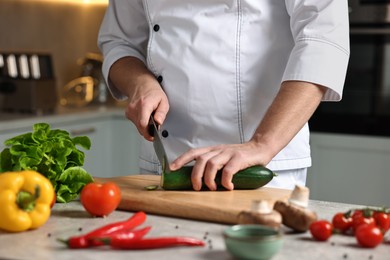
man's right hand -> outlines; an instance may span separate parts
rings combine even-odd
[[[127,118],[133,122],[142,136],[147,140],[152,141],[153,137],[149,135],[148,129],[150,116],[154,111],[154,117],[155,121],[159,124],[163,123],[165,119],[169,109],[169,105],[168,100],[166,95],[158,83],[151,82],[143,86],[139,86],[135,88],[137,89],[132,97],[129,97],[129,102],[126,109],[125,113]]]
[[[132,121],[137,128],[140,134],[147,140],[152,141],[153,137],[149,134],[148,129],[150,116],[154,111],[154,119],[159,124],[163,124],[169,109],[169,105],[168,98],[154,75],[147,69],[143,62],[136,58],[132,57],[124,57],[115,62],[111,67],[109,77],[115,87],[128,97],[128,104],[125,113],[127,118]]]

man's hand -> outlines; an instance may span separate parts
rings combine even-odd
[[[217,172],[223,168],[221,180],[222,186],[229,190],[233,190],[234,186],[232,182],[233,175],[239,171],[255,165],[264,165],[261,156],[262,156],[260,147],[253,142],[248,142],[243,144],[235,144],[214,146],[195,149],[191,149],[179,157],[171,163],[170,168],[172,170],[176,170],[182,167],[186,164],[192,161],[195,161],[191,178],[194,190],[200,190],[202,186],[202,179],[208,188],[213,191],[217,189],[215,179]]]
[[[154,118],[158,124],[162,124],[164,122],[167,113],[169,109],[168,99],[164,92],[159,85],[154,83],[155,82],[151,82],[143,86],[139,86],[133,89],[135,90],[133,94],[129,99],[129,102],[126,109],[125,113],[127,118],[132,121],[137,128],[141,135],[147,140],[152,141],[153,137],[149,135],[148,128],[150,115],[154,112]]]
[[[146,67],[143,62],[136,58],[132,57],[124,57],[115,62],[111,67],[109,77],[115,87],[128,97],[128,104],[125,113],[127,118],[132,121],[137,128],[140,134],[147,140],[152,141],[153,137],[149,135],[148,128],[150,115],[154,112],[154,119],[159,124],[163,124],[169,109],[168,98],[155,77]]]

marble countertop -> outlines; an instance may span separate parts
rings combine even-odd
[[[87,232],[108,223],[129,218],[134,212],[115,211],[106,218],[93,218],[88,215],[78,201],[65,204],[55,204],[50,218],[47,223],[38,229],[19,233],[10,233],[0,232],[0,259],[16,259],[20,260],[29,259],[51,260],[74,259],[92,259],[96,260],[103,259],[166,259],[232,259],[225,247],[222,234],[227,225],[152,215],[148,214],[146,222],[142,226],[151,225],[152,229],[147,236],[189,236],[205,240],[206,247],[182,247],[148,250],[113,250],[107,247],[88,249],[69,249],[57,241],[57,238],[67,239],[71,236]],[[333,235],[328,242],[313,241],[309,232],[296,234],[284,229],[284,243],[280,252],[272,260],[289,259],[372,259],[389,259],[390,251],[390,233],[387,234],[386,242],[373,249],[367,249],[359,247],[354,237],[338,235]],[[310,201],[309,207],[317,212],[320,218],[329,219],[337,212],[347,210],[357,206],[353,205],[318,201]]]

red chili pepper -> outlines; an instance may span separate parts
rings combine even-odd
[[[154,249],[170,247],[179,246],[204,246],[205,242],[201,240],[189,237],[162,237],[152,238],[140,239],[136,240],[116,237],[111,237],[113,238],[108,238],[104,240],[106,244],[109,244],[112,248],[119,249]]]
[[[88,238],[89,247],[105,245],[107,242],[106,240],[114,239],[117,240],[135,240],[140,239],[146,235],[150,230],[152,226],[148,226],[141,229],[133,230],[125,230],[123,231],[121,230],[114,233],[108,234],[110,235],[92,237]]]
[[[95,246],[90,244],[88,239],[92,237],[100,237],[112,234],[121,231],[125,230],[129,230],[143,223],[146,219],[146,214],[141,211],[134,214],[133,216],[126,220],[113,223],[103,226],[88,233],[80,236],[76,236],[72,237],[67,240],[58,239],[58,241],[65,243],[70,248],[86,248],[90,246]]]

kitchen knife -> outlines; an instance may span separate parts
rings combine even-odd
[[[150,122],[151,122],[149,130],[150,134],[154,137],[153,146],[155,150],[157,156],[160,163],[161,164],[163,173],[171,172],[170,171],[168,165],[169,164],[165,150],[163,145],[161,132],[159,128],[159,126],[155,121],[152,114],[150,117]]]

